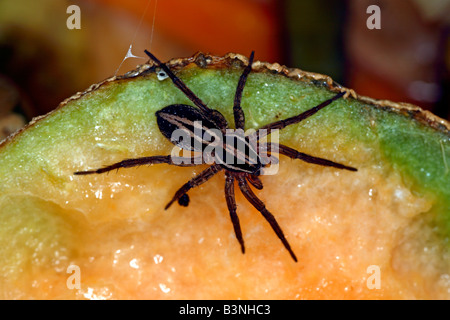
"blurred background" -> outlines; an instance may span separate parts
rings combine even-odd
[[[44,114],[55,108],[62,100],[116,73],[122,74],[145,62],[147,58],[130,58],[122,62],[130,46],[134,55],[144,57],[143,49],[148,48],[164,61],[178,57],[185,57],[201,51],[217,55],[234,52],[249,56],[251,50],[256,50],[256,59],[329,75],[336,81],[363,95],[401,102],[409,102],[429,110],[443,118],[450,119],[450,0],[187,0],[0,0],[0,140],[21,127],[33,117]],[[79,29],[71,29],[66,26],[74,21],[73,11],[66,12],[70,5],[77,5],[80,9]],[[379,21],[368,8],[374,4],[380,8]],[[379,23],[380,29],[369,29],[375,23]]]

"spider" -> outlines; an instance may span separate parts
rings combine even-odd
[[[273,215],[266,209],[265,205],[254,193],[250,185],[259,190],[264,187],[259,177],[266,166],[262,155],[258,154],[257,145],[269,153],[273,150],[278,150],[278,153],[293,159],[298,159],[315,164],[353,171],[358,171],[355,168],[303,153],[281,144],[259,142],[263,138],[269,135],[275,130],[280,130],[290,125],[296,124],[313,115],[336,100],[342,97],[344,93],[338,93],[333,97],[302,113],[292,117],[265,125],[251,134],[237,134],[245,129],[245,117],[241,105],[242,95],[247,78],[252,69],[254,50],[250,56],[248,62],[239,79],[235,93],[233,110],[235,129],[231,130],[224,116],[218,111],[210,108],[187,87],[185,83],[172,72],[168,66],[160,61],[150,51],[144,51],[171,80],[177,88],[185,94],[195,106],[180,104],[169,105],[156,112],[157,123],[161,133],[174,144],[185,150],[194,151],[192,157],[154,156],[127,159],[99,169],[75,172],[76,175],[101,174],[115,169],[162,163],[179,166],[194,166],[207,163],[211,165],[180,187],[165,207],[166,211],[176,201],[182,206],[188,206],[189,202],[188,191],[204,183],[221,171],[225,171],[225,197],[233,228],[243,254],[245,253],[245,247],[237,211],[234,186],[236,180],[239,188],[246,199],[262,214],[295,262],[298,260],[278,223]],[[235,145],[222,137],[219,144],[222,152],[213,152],[210,157],[199,158],[194,152],[203,152],[212,141],[205,141],[205,133],[211,130],[215,130],[235,142],[239,140],[245,147],[238,151]],[[175,130],[182,130],[188,137],[187,141],[181,142],[173,137]]]

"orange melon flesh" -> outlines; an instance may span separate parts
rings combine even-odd
[[[358,168],[357,172],[343,171],[281,157],[277,175],[262,176],[264,189],[256,192],[276,218],[299,260],[295,264],[264,218],[237,192],[238,210],[247,251],[242,254],[234,233],[224,198],[224,174],[220,173],[205,184],[189,192],[191,202],[187,208],[175,204],[166,211],[164,207],[179,187],[206,167],[182,168],[162,164],[120,170],[101,175],[75,176],[74,171],[94,169],[129,158],[170,154],[173,147],[158,130],[154,115],[157,110],[174,103],[191,103],[168,79],[159,81],[152,65],[144,65],[122,77],[109,79],[65,101],[53,112],[33,122],[24,130],[1,144],[0,152],[0,298],[39,299],[405,299],[450,299],[449,216],[450,190],[448,162],[450,158],[449,124],[415,107],[360,97],[352,92],[303,122],[280,132],[281,142],[300,151]],[[257,62],[245,88],[242,101],[247,128],[253,128],[300,113],[344,90],[327,77]],[[208,57],[201,54],[190,58],[170,61],[170,66],[204,102],[223,113],[231,124],[234,91],[246,59],[240,56]]]

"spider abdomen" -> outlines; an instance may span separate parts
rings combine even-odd
[[[178,105],[170,105],[156,112],[157,122],[161,133],[174,144],[183,149],[190,151],[201,152],[204,161],[207,162],[213,161],[226,169],[237,172],[256,173],[260,170],[261,166],[260,158],[256,149],[256,143],[251,143],[242,130],[238,130],[226,129],[225,135],[214,121],[203,112],[196,108],[188,105],[176,104]],[[217,110],[216,115],[223,117]]]
[[[178,104],[170,105],[156,112],[157,122],[159,129],[164,136],[172,142],[172,143],[185,150],[201,152],[216,138],[220,138],[219,136],[220,130],[216,123],[214,122],[203,112],[196,108],[188,105]]]

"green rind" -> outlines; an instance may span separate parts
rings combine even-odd
[[[68,102],[65,106],[42,119],[7,143],[0,151],[0,194],[29,193],[50,200],[58,193],[71,191],[60,186],[68,185],[73,171],[99,166],[128,157],[148,155],[147,150],[168,151],[171,145],[162,137],[157,128],[154,113],[165,106],[176,103],[191,103],[169,80],[160,81],[152,71],[143,76],[107,82],[99,88]],[[395,170],[401,172],[405,180],[410,181],[412,190],[422,195],[435,197],[436,201],[433,210],[438,225],[445,236],[450,235],[450,181],[449,177],[450,151],[449,133],[436,130],[403,114],[381,108],[376,105],[349,97],[337,101],[311,118],[282,132],[279,139],[307,152],[312,142],[333,150],[333,159],[359,168],[381,162],[387,163]],[[257,128],[267,123],[297,114],[312,107],[334,95],[327,87],[306,79],[297,81],[283,75],[266,72],[250,74],[243,96],[242,106],[245,111],[247,128]],[[233,98],[237,81],[241,72],[240,68],[212,69],[192,67],[183,69],[179,74],[199,97],[211,107],[222,112],[231,123]],[[78,156],[71,156],[81,149],[92,151],[102,149],[102,157],[93,163],[87,163]],[[139,143],[135,143],[128,138],[130,133]]]

